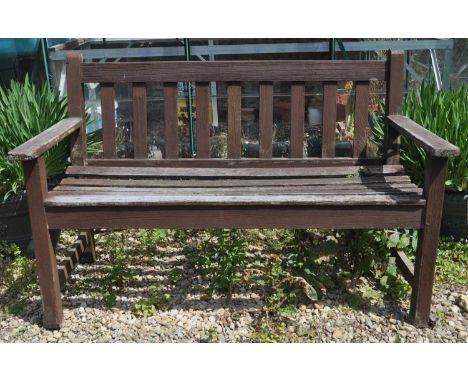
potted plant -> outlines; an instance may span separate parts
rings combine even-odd
[[[8,161],[8,152],[63,119],[67,117],[67,99],[61,96],[57,90],[49,91],[46,83],[38,88],[26,77],[23,83],[12,81],[9,88],[5,89],[0,88],[0,242],[15,243],[21,250],[22,254],[32,254],[32,237],[24,185],[23,169],[20,161]],[[50,188],[59,175],[63,174],[68,162],[69,152],[68,144],[64,142],[50,149],[45,156],[46,168]],[[53,231],[52,236],[53,242],[57,242],[60,231]]]
[[[427,84],[423,83],[420,88],[409,92],[403,105],[403,114],[409,117],[435,134],[460,148],[460,155],[449,159],[441,230],[443,235],[450,235],[456,238],[468,238],[468,224],[467,220],[468,210],[468,84],[456,89],[444,90],[437,90],[434,84]],[[401,139],[401,161],[412,180],[421,187],[424,182],[424,166],[426,154],[422,148],[409,140]],[[379,141],[383,139],[382,122],[374,124],[374,131]],[[372,118],[375,123],[376,118]]]

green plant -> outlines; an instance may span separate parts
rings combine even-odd
[[[0,255],[0,307],[4,312],[12,314],[17,314],[21,313],[26,305],[28,300],[37,289],[37,279],[34,260],[20,256],[20,251],[18,247],[13,244],[0,243],[0,251],[3,255]],[[9,253],[9,257],[2,258],[5,253]]]
[[[37,89],[27,76],[23,84],[13,80],[8,90],[0,88],[0,160],[1,192],[8,193],[16,193],[23,185],[23,175],[21,162],[8,160],[7,155],[10,150],[32,138],[67,116],[67,99],[60,96],[59,91],[49,91],[47,82]],[[46,167],[49,177],[63,173],[69,154],[68,147],[64,142],[50,149],[45,155]]]
[[[133,273],[129,266],[129,260],[125,253],[117,249],[115,256],[111,259],[111,269],[109,274],[109,278],[112,285],[118,287],[122,287],[127,286],[133,277]]]
[[[254,343],[285,343],[289,342],[286,325],[282,320],[275,319],[271,320],[266,316],[260,318],[250,339]]]
[[[338,275],[343,279],[342,283],[347,286],[348,292],[353,296],[357,290],[364,300],[381,301],[383,296],[404,297],[410,293],[410,287],[397,271],[395,260],[390,251],[395,248],[404,250],[410,254],[414,252],[417,242],[417,231],[407,230],[346,230],[338,232],[337,236],[344,249],[344,254],[335,258],[335,268],[339,270]],[[378,280],[378,285],[372,286],[362,280],[361,276],[370,276],[374,280]],[[362,302],[352,296],[350,305],[354,307]],[[348,280],[354,280],[355,288],[350,288]]]
[[[37,88],[26,75],[24,83],[12,81],[8,89],[0,89],[0,193],[4,193],[6,198],[9,194],[18,192],[24,185],[22,165],[19,161],[9,161],[8,156],[9,151],[39,134],[61,120],[67,117],[67,98],[61,96],[58,90],[49,90],[47,83]],[[67,165],[70,153],[68,139],[51,148],[45,154],[45,164],[48,177],[53,177],[62,174]],[[93,148],[97,143],[98,133],[90,133],[88,137],[89,147]]]
[[[102,295],[102,296],[104,304],[108,307],[111,307],[115,305],[116,303],[117,297],[112,287],[113,286],[108,286],[107,291],[106,289]]]
[[[316,272],[320,261],[316,261],[321,256],[314,256],[314,248],[316,244],[306,230],[289,230],[282,234],[281,251],[274,255],[269,255],[266,260],[254,262],[257,267],[246,269],[245,276],[246,281],[263,289],[266,305],[264,311],[266,315],[274,317],[295,314],[298,304],[303,302],[307,303],[318,300],[317,286],[321,286]]]
[[[430,131],[460,148],[460,156],[449,159],[447,179],[446,183],[447,189],[457,191],[468,191],[468,85],[464,85],[460,88],[447,90],[437,90],[434,84],[423,83],[420,88],[410,91],[404,101],[402,113]],[[403,138],[401,144],[401,161],[412,180],[419,185],[423,185],[424,175],[424,165],[426,154],[422,148],[409,139]],[[384,138],[382,115],[372,114],[374,142],[381,146]]]
[[[438,254],[436,262],[436,277],[437,281],[442,283],[457,284],[463,286],[468,285],[468,240],[456,241],[450,238],[445,238],[440,241],[438,249]]]
[[[247,249],[247,243],[241,231],[233,229],[225,229],[221,230],[212,230],[208,239],[203,243],[202,252],[197,258],[196,263],[196,268],[201,275],[205,278],[209,278],[211,282],[210,291],[225,293],[230,298],[234,287],[239,283],[243,271],[246,265]]]
[[[148,298],[141,298],[132,306],[132,311],[136,316],[141,317],[148,317],[153,315],[156,310],[160,310],[165,311],[170,308],[172,299],[170,294],[164,292],[162,289],[155,286],[150,286],[148,289]]]
[[[134,278],[134,272],[130,266],[130,259],[128,255],[128,249],[125,244],[126,244],[125,236],[120,233],[113,233],[106,235],[99,235],[97,238],[99,245],[110,252],[110,269],[103,279],[102,278],[103,283],[101,295],[104,304],[109,307],[114,306],[117,300],[117,292],[127,286]]]
[[[139,231],[139,235],[141,240],[143,244],[147,245],[147,246],[156,244],[157,243],[164,240],[167,236],[168,234],[168,230],[164,229],[140,229]]]

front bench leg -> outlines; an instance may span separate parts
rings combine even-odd
[[[36,159],[28,160],[23,162],[29,211],[30,217],[36,262],[36,266],[38,275],[43,307],[43,324],[46,329],[58,329],[62,323],[63,313],[58,271],[56,259],[49,232],[44,204],[44,200],[47,193],[47,184],[45,166],[43,156]]]
[[[429,154],[426,159],[425,168],[425,176],[424,195],[427,202],[423,219],[423,227],[419,232],[416,256],[414,281],[412,287],[412,291],[410,312],[410,316],[415,326],[427,326],[429,319],[435,272],[436,259],[440,230],[448,160],[446,157],[431,157]]]

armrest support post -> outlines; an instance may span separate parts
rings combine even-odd
[[[402,108],[404,88],[404,52],[400,50],[391,50],[388,55],[388,62],[387,87],[385,103],[385,115],[388,116],[394,114],[401,114]],[[387,165],[396,165],[400,163],[400,133],[389,127],[386,121],[385,126],[384,155]]]

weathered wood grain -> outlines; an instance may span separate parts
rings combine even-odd
[[[45,205],[49,207],[123,206],[214,206],[218,205],[225,206],[249,206],[300,205],[332,206],[384,205],[425,205],[425,201],[418,193],[382,194],[377,193],[367,194],[295,194],[280,195],[272,194],[231,195],[205,194],[169,194],[150,192],[126,193],[118,191],[110,192],[88,192],[84,191],[76,192],[69,191],[65,192],[51,191],[45,200]]]
[[[209,82],[197,82],[196,85],[196,142],[197,152],[196,159],[205,159],[210,157],[210,134],[209,111]]]
[[[336,111],[337,113],[336,96],[337,86],[336,82],[328,82],[323,84],[323,109],[322,140],[322,158],[331,158],[335,156],[336,134]]]
[[[338,60],[334,61],[312,60],[300,60],[258,61],[252,60],[250,61],[194,61],[188,62],[180,61],[97,63],[84,63],[82,70],[81,82],[140,82],[159,81],[163,82],[194,81],[202,82],[213,81],[306,81],[377,80],[384,80],[386,73],[386,61],[376,61]]]
[[[134,149],[134,158],[139,159],[145,159],[148,157],[147,148],[147,104],[146,83],[133,83],[133,127]]]
[[[395,248],[391,251],[396,260],[396,264],[401,273],[407,282],[411,285],[413,285],[414,281],[414,265],[409,259],[404,252]]]
[[[353,150],[353,156],[356,158],[362,158],[366,157],[367,141],[368,112],[369,96],[369,82],[356,82],[355,87],[355,118],[354,127]]]
[[[323,178],[288,178],[286,183],[284,178],[241,179],[222,179],[218,180],[204,179],[144,179],[130,178],[126,179],[112,178],[98,178],[86,177],[82,178],[66,177],[60,183],[60,185],[68,185],[82,187],[92,186],[113,187],[155,187],[162,188],[169,187],[173,188],[180,187],[208,187],[212,188],[225,187],[281,186],[285,184],[290,187],[297,186],[305,186],[310,185],[319,186],[323,185],[332,189],[337,186],[341,187],[345,187],[349,185],[373,185],[370,187],[377,187],[398,184],[403,184],[407,185],[411,184],[409,176],[388,175],[390,176],[379,176]]]
[[[400,115],[389,115],[386,119],[391,128],[395,129],[398,133],[402,134],[409,138],[418,144],[430,155],[436,157],[450,157],[459,155],[460,151],[458,147],[443,139],[431,132],[407,117]]]
[[[385,116],[401,114],[404,88],[404,51],[389,51],[389,60],[387,78],[386,82],[387,88],[385,100]],[[384,146],[383,150],[387,165],[388,164],[398,164],[400,161],[400,135],[395,129],[391,129],[386,123],[385,129]]]
[[[45,327],[49,329],[56,329],[60,327],[63,317],[62,304],[56,259],[50,236],[46,213],[44,206],[44,202],[47,192],[47,183],[44,157],[39,158],[23,162],[24,171],[32,233],[34,244],[34,251],[37,262],[37,271],[43,306],[43,322]]]
[[[290,228],[355,229],[420,228],[423,206],[306,206],[302,205],[285,207],[275,206],[254,207],[250,206],[222,207],[211,206],[197,207],[103,207],[81,208],[47,208],[47,217],[50,227],[68,229],[95,228],[123,229],[136,227],[147,228],[172,228],[195,229],[218,228]]]
[[[177,159],[179,156],[179,140],[178,127],[177,104],[177,82],[166,82],[164,85],[164,110],[165,132],[165,158],[172,159]]]
[[[273,82],[260,82],[259,87],[259,152],[259,157],[264,159],[272,157],[273,121]]]
[[[291,120],[290,143],[290,158],[303,158],[304,142],[305,137],[304,132],[305,99],[305,86],[304,82],[296,82],[291,84]]]
[[[91,166],[132,167],[184,167],[191,168],[195,167],[202,168],[206,167],[221,168],[256,168],[313,167],[346,166],[368,166],[383,165],[384,163],[381,158],[292,158],[256,159],[243,158],[241,159],[223,159],[219,158],[201,159],[195,160],[191,158],[181,158],[173,160],[167,159],[162,160],[154,159],[141,160],[121,158],[122,159],[88,159],[87,164]]]
[[[92,193],[99,192],[132,193],[143,193],[155,195],[203,195],[207,196],[212,195],[278,195],[301,194],[375,194],[394,194],[411,193],[422,195],[422,190],[411,184],[382,184],[360,185],[356,184],[340,185],[335,185],[335,187],[323,186],[298,185],[292,186],[285,185],[279,186],[242,186],[238,187],[234,186],[228,187],[177,187],[173,188],[153,187],[134,187],[130,184],[125,187],[103,186],[85,186],[63,185],[56,186],[53,191],[56,195],[61,192],[62,193],[73,192],[78,194],[88,192]]]
[[[283,178],[300,177],[325,177],[375,175],[404,174],[403,166],[398,165],[388,165],[384,166],[374,166],[360,167],[354,166],[332,167],[323,168],[317,167],[277,168],[187,168],[141,167],[108,167],[86,166],[71,166],[67,168],[66,174],[77,176],[118,177],[152,177],[217,178],[225,177],[230,178],[268,178],[279,177]]]
[[[241,84],[238,82],[232,82],[227,84],[228,108],[228,158],[241,158]]]
[[[81,127],[83,122],[81,118],[75,118],[67,118],[59,122],[48,129],[37,135],[21,145],[10,151],[8,155],[9,159],[14,160],[30,160],[38,158],[48,150],[70,135]]]
[[[68,113],[69,117],[74,117],[79,118],[83,121],[86,121],[83,88],[81,81],[82,57],[79,51],[67,53],[66,64],[67,97],[68,101]],[[72,165],[83,165],[87,157],[87,139],[85,125],[82,128],[70,137],[70,144],[71,152],[70,157]]]
[[[423,228],[419,231],[414,274],[414,280],[411,299],[410,316],[416,326],[428,326],[435,272],[435,268],[441,221],[448,161],[447,157],[435,157],[427,156],[425,166],[425,175],[424,196],[427,202],[423,218]]]

